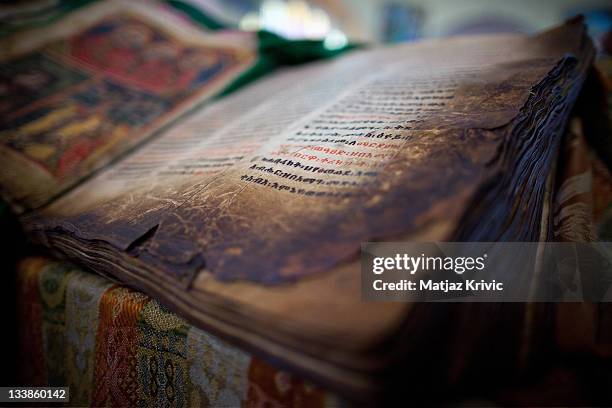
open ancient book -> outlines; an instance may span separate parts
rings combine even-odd
[[[216,43],[169,20],[152,22],[144,13],[112,18],[104,14],[90,19],[37,45],[26,39],[2,56],[2,75],[42,66],[59,78],[2,103],[0,151],[3,167],[0,179],[4,196],[14,204],[31,239],[63,257],[147,293],[192,322],[258,354],[351,396],[370,395],[399,367],[419,356],[409,349],[447,331],[437,327],[471,306],[451,309],[429,304],[361,302],[359,259],[361,241],[546,241],[550,176],[566,121],[590,66],[594,51],[580,19],[535,36],[507,35],[463,37],[355,51],[331,61],[314,63],[282,71],[166,124],[214,93],[252,64],[253,53],[244,39]],[[145,54],[154,48],[133,42],[167,42],[157,50],[173,62],[155,57],[148,68]],[[58,53],[70,53],[64,65],[56,63]],[[102,147],[87,145],[103,139],[91,134],[104,135]],[[75,149],[71,156],[60,156],[61,149]],[[176,42],[188,43],[176,55]]]

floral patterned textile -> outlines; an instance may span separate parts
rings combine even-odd
[[[137,406],[286,407],[315,407],[338,406],[341,402],[332,395],[228,344],[216,337],[192,326],[150,298],[140,293],[115,284],[101,277],[78,270],[69,264],[38,257],[30,257],[21,261],[18,270],[20,338],[21,353],[20,360],[22,384],[37,386],[70,386],[70,406]]]

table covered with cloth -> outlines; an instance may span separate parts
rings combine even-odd
[[[119,285],[97,275],[79,270],[71,264],[33,255],[21,261],[18,267],[18,304],[21,378],[22,384],[42,386],[70,386],[70,406],[210,406],[215,407],[260,406],[323,407],[340,405],[338,399],[304,380],[278,369],[206,332],[194,327],[144,294]]]

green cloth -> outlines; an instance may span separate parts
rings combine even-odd
[[[245,85],[284,66],[296,65],[323,59],[332,58],[358,46],[355,45],[348,45],[339,49],[331,50],[324,47],[322,41],[308,40],[289,40],[270,32],[264,31],[257,32],[258,42],[258,60],[254,66],[230,84],[219,96],[224,96],[231,93]]]

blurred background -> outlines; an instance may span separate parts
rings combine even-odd
[[[444,37],[449,35],[516,32],[533,33],[550,27],[580,13],[586,17],[591,36],[596,40],[599,50],[612,48],[609,43],[612,24],[612,1],[608,0],[367,0],[180,0],[200,10],[226,27],[237,28],[251,31],[264,30],[276,33],[290,39],[303,39],[324,40],[327,48],[338,49],[349,43],[392,43],[413,41],[424,38]],[[54,13],[70,5],[85,4],[92,0],[0,0],[0,34],[28,25],[40,23]]]
[[[314,39],[324,39],[330,48],[339,47],[347,42],[388,43],[412,41],[424,38],[440,37],[459,34],[514,32],[532,33],[557,24],[570,17],[580,13],[585,15],[592,35],[601,47],[605,41],[611,41],[605,36],[612,26],[612,2],[604,0],[486,0],[271,0],[188,0],[226,24],[248,30],[266,29],[291,39],[305,38]]]

